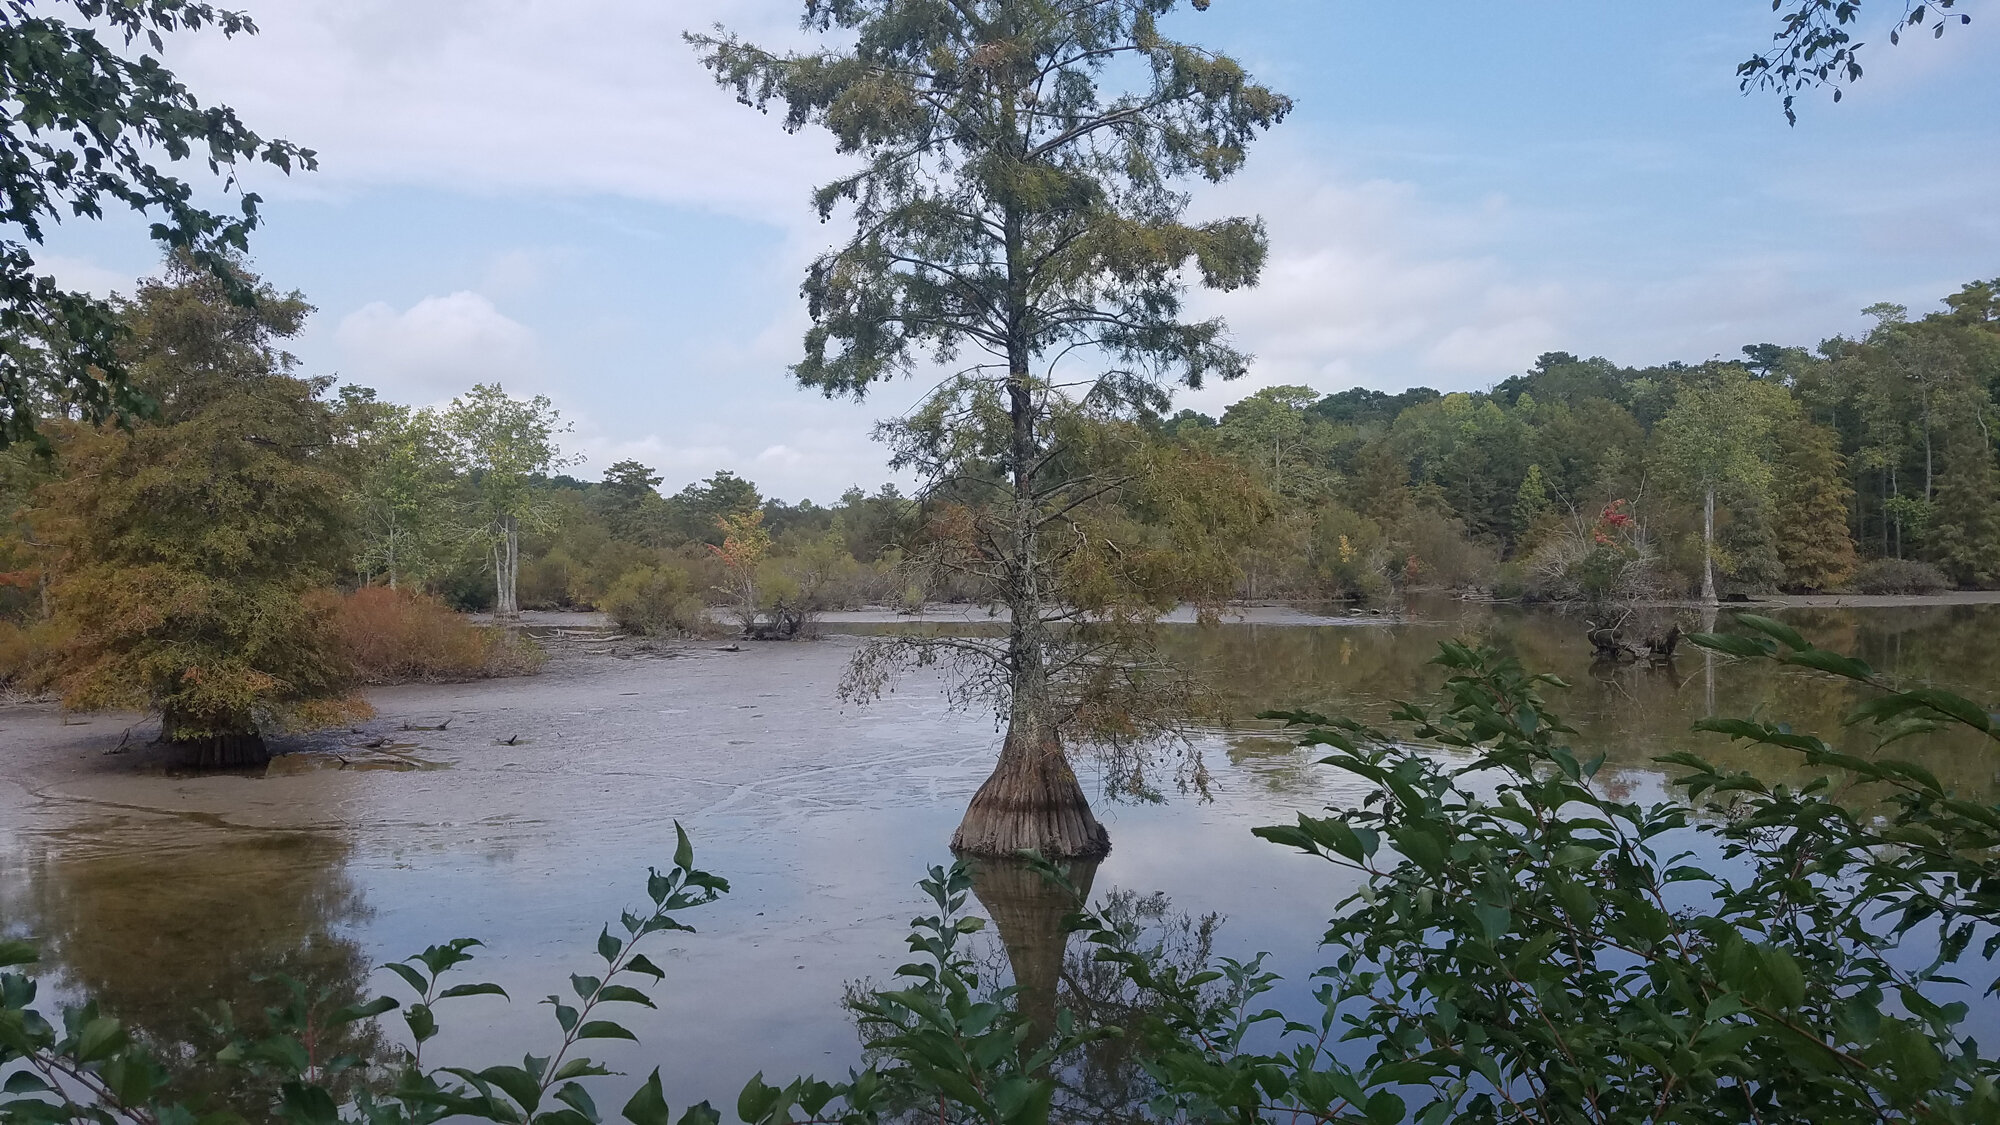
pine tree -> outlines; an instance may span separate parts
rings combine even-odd
[[[1838,588],[1852,576],[1856,566],[1856,551],[1849,530],[1849,509],[1854,493],[1846,482],[1845,460],[1838,449],[1838,435],[1829,428],[1801,420],[1777,427],[1777,466],[1773,490],[1776,545],[1785,587],[1810,591]]]

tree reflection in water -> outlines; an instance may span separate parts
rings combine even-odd
[[[269,1091],[247,1086],[240,1071],[224,1076],[211,1060],[227,1038],[219,1026],[225,1007],[242,1031],[262,1031],[267,1007],[285,1000],[287,990],[273,978],[281,974],[304,983],[307,996],[337,1008],[361,1000],[371,967],[351,932],[369,913],[345,869],[351,846],[330,834],[192,830],[166,834],[153,825],[143,850],[111,845],[75,833],[0,869],[0,916],[9,932],[37,937],[51,982],[73,996],[94,998],[106,1014],[118,1018],[174,1075],[173,1095],[201,1108],[227,1107],[254,1121],[270,1103]],[[320,1056],[353,1055],[367,1063],[381,1057],[383,1041],[372,1020],[349,1025]]]
[[[1089,896],[1098,866],[1094,862],[1059,865],[1074,894],[1020,861],[983,859],[972,868],[973,895],[991,919],[994,941],[973,956],[983,988],[993,991],[1015,985],[1014,1003],[1041,1036],[1053,1031],[1059,1011],[1069,1011],[1080,1023],[1121,1028],[1125,1035],[1094,1041],[1055,1060],[1052,1121],[1116,1124],[1154,1120],[1145,1108],[1158,1089],[1136,1058],[1137,1032],[1149,1013],[1141,994],[1114,966],[1095,960],[1090,946],[1073,938],[1065,923]],[[1190,975],[1208,964],[1223,916],[1213,913],[1195,916],[1174,909],[1166,895],[1113,888],[1093,903],[1098,917],[1126,938],[1126,948],[1142,951]],[[907,1114],[912,1122],[934,1114],[934,1107],[921,1107]],[[848,997],[856,997],[866,985],[849,985]]]

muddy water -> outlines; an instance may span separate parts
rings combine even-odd
[[[61,987],[95,995],[171,1052],[202,1040],[194,1005],[227,999],[248,1010],[265,995],[253,976],[283,970],[344,997],[389,987],[370,967],[455,935],[487,941],[468,978],[499,981],[514,999],[474,998],[447,1009],[432,1060],[481,1063],[549,1048],[557,1029],[540,999],[592,967],[591,941],[601,923],[641,900],[646,865],[667,861],[676,819],[696,837],[699,861],[735,884],[725,901],[690,918],[701,931],[661,943],[660,1009],[627,1020],[645,1041],[600,1052],[619,1070],[661,1068],[673,1101],[730,1098],[750,1074],[842,1073],[860,1054],[839,1000],[850,981],[885,978],[902,961],[905,926],[921,905],[911,884],[934,862],[999,741],[989,716],[952,712],[932,681],[914,680],[877,705],[842,709],[831,690],[860,638],[841,634],[813,644],[691,648],[672,658],[570,649],[534,680],[380,691],[378,719],[281,762],[268,776],[187,778],[162,772],[119,743],[130,720],[68,725],[44,708],[0,709],[0,925],[44,938]],[[1576,620],[1439,602],[1400,618],[1364,616],[1321,625],[1233,625],[1174,638],[1243,717],[1267,707],[1307,707],[1382,717],[1392,699],[1422,696],[1438,678],[1425,664],[1442,638],[1474,634],[1572,681],[1565,703],[1583,744],[1610,753],[1620,785],[1652,785],[1647,760],[1674,748],[1731,753],[1687,726],[1702,714],[1766,712],[1829,731],[1852,696],[1818,677],[1709,665],[1694,651],[1668,669],[1593,669]],[[1217,786],[1206,804],[1166,789],[1161,802],[1103,806],[1115,851],[1088,879],[1095,893],[1188,954],[1273,952],[1279,969],[1308,969],[1319,924],[1345,887],[1321,867],[1251,839],[1248,828],[1356,795],[1277,736],[1250,721],[1199,738]],[[1990,700],[2000,679],[2000,606],[1791,612],[1787,619],[1822,643],[1858,654],[1906,682],[1933,681]],[[991,964],[1053,979],[1059,954],[1026,932],[1054,908],[1003,879],[978,888],[1014,947],[984,951]],[[1992,751],[1953,740],[1905,748],[1965,792],[2000,796]],[[365,1052],[397,1037],[390,1025],[350,1045]],[[190,1061],[186,1085],[199,1093],[205,1077]]]

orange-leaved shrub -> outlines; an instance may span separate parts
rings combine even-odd
[[[373,684],[450,681],[532,674],[545,661],[547,655],[529,639],[504,630],[477,626],[433,597],[384,587],[367,587],[339,599],[338,627],[345,652],[361,682]]]

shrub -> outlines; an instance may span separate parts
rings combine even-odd
[[[369,586],[339,600],[337,624],[343,648],[359,679],[366,683],[439,682],[532,674],[547,657],[532,641],[502,629],[478,627],[434,598],[402,590]]]
[[[714,629],[704,601],[693,593],[690,578],[682,569],[670,566],[642,566],[629,571],[616,582],[602,600],[601,607],[619,628],[629,633],[645,636],[682,635],[706,635]]]
[[[1513,601],[1526,598],[1530,592],[1528,571],[1525,563],[1517,558],[1497,566],[1490,588],[1491,595],[1496,599]]]
[[[1404,519],[1391,535],[1393,556],[1403,560],[1402,575],[1406,585],[1446,588],[1456,590],[1479,587],[1488,583],[1499,561],[1490,548],[1469,538],[1462,522],[1429,510],[1419,509]]]
[[[1870,561],[1859,568],[1851,584],[1857,591],[1867,594],[1917,594],[1934,593],[1951,587],[1951,582],[1939,569],[1929,563],[1913,560],[1883,558]]]
[[[36,695],[48,687],[49,662],[59,643],[58,626],[53,622],[45,621],[20,625],[0,621],[0,689]]]

